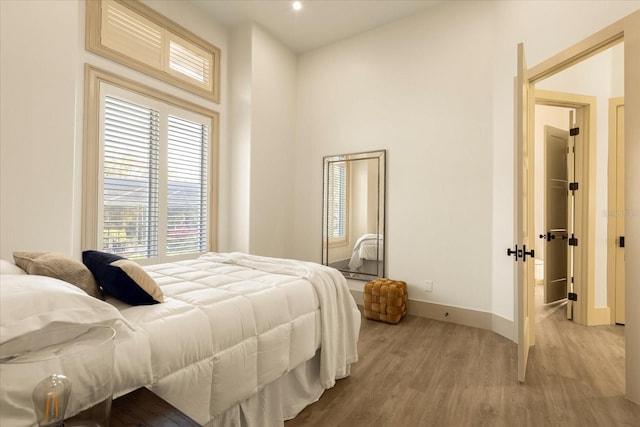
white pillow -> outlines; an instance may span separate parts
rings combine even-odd
[[[27,273],[22,269],[16,265],[12,262],[2,259],[0,259],[0,275],[11,274],[15,274],[26,275]]]
[[[114,306],[92,297],[73,285],[57,279],[43,276],[27,275],[3,275],[1,279],[0,292],[0,345],[14,338],[58,324],[102,324],[112,326],[116,331],[118,335],[129,335],[134,329]]]
[[[90,296],[74,285],[51,277],[31,275],[2,275],[0,290],[0,358],[23,355],[25,343],[34,338],[32,333],[43,331],[48,332],[70,325],[107,325],[116,329],[115,358],[113,377],[114,392],[122,392],[122,371],[130,375],[133,389],[152,382],[148,341],[144,334],[136,334],[131,326],[116,308],[105,302]],[[0,426],[37,425],[31,394],[35,385],[46,376],[44,371],[59,363],[61,371],[69,378],[74,378],[67,413],[74,414],[95,404],[97,396],[93,378],[100,378],[102,370],[91,370],[94,359],[88,358],[90,365],[77,364],[66,366],[62,363],[52,359],[36,364],[27,371],[18,364],[0,363]],[[140,355],[140,360],[124,360],[119,347],[123,343],[128,351],[125,355]],[[149,369],[128,369],[129,365],[136,368],[149,365]],[[47,344],[56,342],[54,336]]]

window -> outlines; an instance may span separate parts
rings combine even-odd
[[[88,0],[86,18],[86,46],[88,50],[212,100],[219,103],[220,50],[177,24],[137,1],[107,0]]]
[[[328,169],[328,187],[329,191],[328,198],[328,234],[330,244],[337,244],[346,243],[347,239],[348,209],[348,194],[349,178],[347,162],[343,161],[339,161],[330,163]]]
[[[214,155],[216,151],[217,114],[165,95],[155,94],[153,90],[95,69],[87,67],[87,77],[90,88],[87,103],[88,122],[85,149],[85,179],[83,221],[83,249],[98,249],[139,260],[163,261],[191,256],[214,249],[216,201]]]

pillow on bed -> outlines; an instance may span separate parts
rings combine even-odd
[[[21,268],[29,274],[51,277],[73,284],[95,298],[104,299],[92,274],[83,263],[63,254],[48,252],[14,252],[13,254],[16,265]]]
[[[27,274],[25,271],[13,263],[9,261],[1,259],[0,260],[0,275],[9,274],[19,274],[23,275]]]
[[[108,303],[89,296],[74,285],[51,277],[36,276],[26,275],[6,275],[2,277],[2,286],[0,286],[0,343],[4,343],[14,338],[51,327],[54,328],[62,324],[101,324],[112,326],[120,336],[130,335],[133,329],[117,309]]]
[[[132,305],[145,305],[163,302],[163,294],[156,282],[150,277],[142,267],[133,261],[128,260],[118,255],[97,251],[90,250],[83,252],[83,262],[93,274],[99,284],[105,292],[122,301]]]

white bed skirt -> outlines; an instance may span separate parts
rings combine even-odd
[[[320,398],[324,390],[320,382],[320,351],[318,350],[315,356],[277,379],[243,402],[236,405],[207,423],[205,427],[268,427],[283,426],[285,420],[292,419],[307,406]],[[191,417],[196,421],[201,423],[196,415],[188,413],[189,401],[193,397],[185,396],[185,401],[175,401],[175,396],[167,397],[162,397],[162,390],[152,387],[148,388]]]

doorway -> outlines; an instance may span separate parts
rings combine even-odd
[[[522,59],[524,55],[524,47],[522,43],[518,45],[518,51],[515,96],[516,105],[514,119],[516,160],[515,164],[516,180],[514,219],[516,226],[516,238],[519,244],[529,234],[533,234],[533,220],[528,223],[528,229],[523,238],[517,228],[526,222],[526,213],[519,209],[520,204],[526,204],[531,197],[523,184],[529,178],[533,179],[533,174],[523,175],[527,168],[521,168],[520,164],[528,165],[527,158],[522,156],[523,150],[530,146],[532,131],[524,119],[533,114],[533,96],[528,95],[534,90],[535,84],[616,44],[624,39],[629,42],[624,49],[624,74],[626,80],[631,81],[640,74],[640,11],[636,11],[598,32],[530,69]],[[530,345],[536,340],[532,329],[529,325],[531,310],[528,303],[533,292],[533,267],[523,281],[521,277],[524,269],[520,265],[515,270],[515,288],[516,328],[518,339],[518,379],[523,382]],[[640,339],[634,334],[625,334],[625,383],[626,395],[629,400],[640,404],[640,368],[637,363],[640,356]],[[625,178],[626,194],[635,194],[640,177],[640,169],[629,167],[632,158],[640,153],[640,123],[627,120],[624,127],[626,141],[625,148]],[[640,289],[637,285],[640,272],[637,266],[627,263],[625,267],[627,282],[625,293],[627,309],[631,306],[631,302],[640,298]],[[640,113],[640,104],[637,91],[632,91],[628,85],[624,91],[625,101],[625,114],[636,118]],[[640,312],[627,310],[626,315],[626,327],[634,329],[640,324]],[[625,254],[630,259],[640,259],[638,242],[629,241],[625,248]],[[638,235],[640,228],[640,222],[634,217],[625,223],[626,233],[630,235]],[[632,211],[640,209],[640,198],[626,198],[626,209]]]
[[[557,107],[566,114],[570,110],[575,110],[575,121],[561,118],[562,123],[554,122],[556,127],[567,130],[571,127],[576,128],[575,175],[575,204],[575,240],[570,242],[571,234],[565,242],[578,245],[569,247],[574,251],[575,269],[573,277],[575,290],[571,292],[576,300],[568,300],[569,317],[578,323],[586,325],[601,325],[613,323],[610,296],[607,259],[609,251],[608,232],[608,171],[610,167],[608,148],[608,105],[610,99],[624,94],[624,41],[618,40],[590,57],[550,77],[535,82],[536,111],[535,116],[536,125],[534,129],[537,159],[544,159],[542,136],[544,129],[539,122],[538,109]],[[536,188],[536,218],[540,218],[541,212],[539,205],[545,203]],[[538,219],[536,225],[536,237],[549,231],[543,229],[542,221]],[[536,245],[537,253],[543,254],[543,239],[539,239]],[[536,186],[540,185],[540,165],[536,165]]]
[[[518,44],[517,72],[515,82],[515,142],[514,149],[516,154],[515,171],[516,186],[515,199],[515,232],[517,244],[529,244],[528,235],[535,233],[532,224],[527,226],[527,210],[520,209],[519,205],[528,206],[531,198],[527,185],[529,163],[533,167],[533,160],[526,156],[533,136],[533,130],[527,117],[532,116],[534,88],[536,84],[615,45],[628,37],[629,43],[623,50],[625,65],[624,69],[626,113],[631,116],[639,113],[640,105],[636,103],[640,96],[640,86],[636,85],[640,73],[640,43],[635,42],[640,39],[640,11],[633,13],[558,54],[529,69],[523,60],[524,48],[522,44]],[[515,285],[518,351],[518,378],[523,382],[529,346],[535,342],[535,333],[531,325],[531,297],[533,293],[533,263],[529,263],[530,268],[524,268],[524,262],[515,269]],[[639,198],[635,197],[635,186],[640,170],[629,171],[630,158],[640,153],[640,123],[626,121],[624,128],[626,140],[634,142],[625,146],[626,185],[625,200],[628,210],[638,209]],[[640,371],[635,363],[640,355],[640,341],[635,336],[625,334],[626,386],[627,398],[640,403]],[[626,263],[625,268],[626,277],[637,279],[640,275],[640,265]],[[625,292],[627,309],[633,299],[640,295],[640,288],[627,286]],[[639,245],[635,242],[628,241],[625,250],[626,256],[630,259],[638,256]],[[626,323],[635,327],[640,321],[640,312],[626,311]],[[636,221],[627,221],[626,233],[632,235],[636,232],[640,223]],[[520,233],[520,228],[528,228]]]
[[[536,194],[535,198],[536,226],[536,253],[545,255],[552,250],[552,256],[563,259],[553,259],[555,274],[550,275],[549,269],[543,267],[545,293],[555,293],[555,297],[545,298],[546,303],[559,300],[557,292],[566,292],[567,318],[584,325],[610,324],[608,306],[599,307],[594,303],[596,281],[594,263],[596,256],[596,176],[598,171],[596,167],[597,137],[596,132],[597,114],[597,97],[542,90],[536,90],[535,100],[536,104],[534,135],[537,161],[535,179]],[[564,180],[552,185],[564,186],[557,191],[556,199],[566,197],[565,204],[559,212],[549,207],[545,200],[544,170],[557,161],[566,164]],[[566,132],[567,147],[554,151],[560,159],[546,159],[544,137],[547,124],[560,129],[554,133]],[[538,261],[544,263],[543,256],[539,256]],[[555,223],[551,228],[547,223]],[[548,282],[555,279],[554,285]]]

